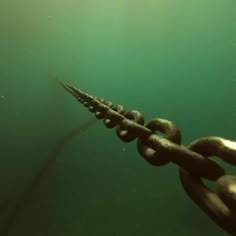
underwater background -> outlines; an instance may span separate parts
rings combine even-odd
[[[102,121],[92,122],[80,132],[80,128],[94,116],[78,102],[56,82],[56,78],[77,87],[86,92],[124,106],[125,110],[138,110],[145,116],[145,122],[157,117],[173,121],[182,132],[183,145],[187,145],[198,138],[215,135],[236,141],[235,125],[236,121],[236,97],[235,93],[236,81],[236,2],[232,0],[201,0],[195,1],[171,0],[23,0],[1,0],[0,7],[0,184],[0,235],[21,236],[69,236],[82,235],[86,236],[101,235],[105,236],[184,235],[227,235],[207,217],[186,195],[179,180],[178,167],[173,164],[157,167],[151,166],[138,154],[135,141],[131,143],[124,143],[116,137],[115,130],[105,128]],[[235,167],[226,165],[227,173],[236,175]],[[52,156],[54,159],[45,168],[45,164]],[[28,192],[22,199],[24,191]]]

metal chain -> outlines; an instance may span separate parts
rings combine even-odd
[[[132,110],[127,112],[121,105],[114,105],[109,101],[85,93],[74,87],[59,81],[60,84],[91,112],[93,112],[97,118],[103,120],[104,124],[107,128],[112,128],[116,127],[116,134],[123,142],[130,142],[137,138],[137,147],[138,151],[143,158],[152,165],[159,166],[172,162],[179,166],[180,179],[183,187],[190,198],[217,224],[227,232],[232,235],[236,235],[236,176],[226,175],[223,167],[208,157],[217,156],[226,162],[236,166],[236,142],[224,139],[220,137],[207,137],[198,139],[193,142],[187,147],[181,144],[181,134],[179,129],[170,121],[162,119],[156,118],[152,120],[145,125],[143,116],[140,112]],[[215,181],[216,187],[215,193],[202,183],[202,178]],[[163,133],[163,136],[155,132],[157,131]]]

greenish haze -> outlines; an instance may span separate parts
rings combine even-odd
[[[236,122],[236,97],[235,93],[236,81],[236,2],[232,0],[155,0],[21,0],[1,0],[0,5],[0,160],[0,208],[0,228],[2,228],[9,216],[11,205],[31,181],[57,143],[69,130],[77,128],[91,118],[91,114],[57,84],[55,77],[82,89],[86,92],[122,105],[127,109],[139,110],[144,114],[146,122],[156,117],[165,118],[174,122],[182,130],[183,142],[186,146],[197,138],[210,135],[222,136],[228,139],[236,140],[235,126]],[[138,155],[135,142],[127,144],[122,143],[115,135],[115,131],[106,129],[101,122],[97,122],[94,126],[70,140],[66,145],[51,168],[47,170],[19,210],[9,232],[9,236],[139,236],[150,235],[173,236],[205,236],[210,235],[219,236],[227,235],[205,215],[185,194],[179,180],[177,167],[172,164],[161,167],[151,167]],[[227,165],[227,171],[232,174],[236,174],[235,168]]]

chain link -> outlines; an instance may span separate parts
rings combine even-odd
[[[172,122],[167,120],[156,118],[145,124],[143,115],[139,112],[133,110],[126,112],[124,108],[120,105],[115,105],[110,102],[98,97],[92,96],[74,87],[59,81],[60,84],[91,112],[94,113],[97,119],[103,119],[104,125],[108,128],[116,128],[116,134],[123,142],[131,142],[137,138],[137,148],[140,155],[149,163],[156,166],[166,165],[170,162],[174,163],[179,166],[179,172],[182,185],[185,191],[192,200],[217,224],[227,232],[232,235],[236,235],[236,176],[225,175],[224,168],[209,157],[213,156],[217,156],[229,164],[236,165],[236,142],[217,137],[207,137],[196,140],[187,147],[181,144],[181,132]],[[217,190],[213,191],[203,184],[202,178],[215,181]],[[161,135],[156,132],[161,132]]]

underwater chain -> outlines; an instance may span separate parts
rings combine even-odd
[[[58,82],[91,112],[95,113],[96,119],[102,119],[107,128],[112,128],[116,127],[116,134],[123,142],[130,142],[137,138],[137,147],[138,151],[143,158],[152,165],[159,166],[172,162],[179,166],[179,172],[182,185],[189,197],[217,224],[227,232],[232,235],[236,235],[236,176],[226,175],[223,167],[208,157],[213,156],[217,156],[226,162],[236,166],[236,142],[213,136],[201,138],[194,141],[187,147],[181,144],[181,134],[179,129],[171,122],[167,120],[156,118],[144,125],[144,118],[142,114],[134,110],[126,112],[121,105],[114,105],[109,101],[89,95],[76,88],[64,83]],[[215,181],[216,187],[215,191],[210,190],[202,181],[202,178]],[[163,136],[155,133],[156,131],[163,132]]]

